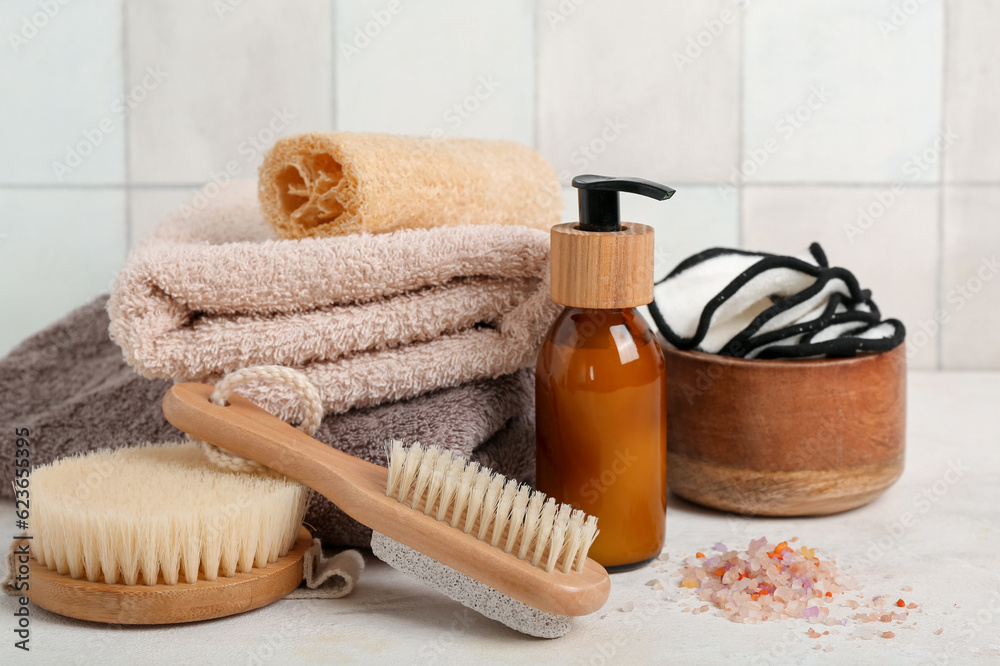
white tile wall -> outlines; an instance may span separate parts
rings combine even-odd
[[[69,311],[108,290],[125,256],[125,192],[123,188],[78,188],[74,189],[4,188],[0,190],[0,277],[3,325],[0,329],[0,354],[14,347],[27,333],[47,326]]]
[[[942,0],[913,2],[917,9],[896,27],[892,8],[904,4],[894,0],[846,0],[818,3],[754,0],[746,11],[744,67],[744,138],[740,179],[752,182],[831,182],[848,183],[889,182],[904,178],[906,161],[932,144],[941,126]],[[920,182],[933,182],[938,178],[937,164],[918,175]]]
[[[134,107],[129,118],[129,173],[133,183],[202,183],[229,166],[230,175],[253,176],[265,149],[279,136],[300,131],[332,128],[332,81],[331,8],[328,2],[288,0],[278,3],[257,0],[205,2],[198,0],[126,1],[127,94]]]
[[[122,88],[121,32],[121,0],[95,0],[85,3],[50,3],[46,13],[36,0],[8,0],[0,13],[0,33],[3,37],[0,60],[0,184],[42,184],[121,183],[124,178],[125,127],[124,108],[118,99]]]
[[[129,240],[132,244],[141,239],[154,223],[192,198],[198,190],[197,188],[183,187],[132,187],[129,191],[129,207],[130,213]]]
[[[948,5],[948,29],[947,79],[945,101],[945,122],[958,136],[954,146],[944,155],[945,178],[952,182],[1000,182],[1000,150],[997,149],[1000,133],[997,121],[1000,116],[1000,41],[997,37],[997,30],[1000,25],[1000,3],[990,0],[949,0]]]
[[[869,288],[883,316],[901,319],[911,335],[925,320],[932,319],[938,305],[937,246],[938,191],[936,187],[911,186],[896,193],[882,188],[842,186],[778,187],[761,186],[746,188],[743,209],[744,243],[748,247],[789,254],[803,251],[814,241],[822,244],[831,265],[842,266],[853,272],[863,288]],[[908,363],[912,368],[931,369],[937,367],[937,337],[908,350]],[[868,210],[884,212],[873,215]]]
[[[739,53],[741,12],[731,0],[705,0],[696,3],[673,0],[654,2],[639,0],[582,3],[560,0],[544,0],[539,3],[538,68],[539,149],[564,173],[564,185],[572,174],[584,172],[631,175],[677,182],[712,182],[724,179],[736,164],[739,148]]]
[[[940,297],[943,323],[941,327],[943,365],[948,368],[975,369],[1000,367],[1000,284],[1000,242],[997,237],[1000,224],[1000,186],[956,187],[945,188],[943,253],[945,258]]]
[[[348,130],[443,136],[469,136],[515,140],[530,144],[534,143],[534,56],[535,50],[534,3],[530,0],[478,3],[473,12],[469,3],[462,0],[440,0],[432,4],[402,0],[370,0],[336,3],[336,89],[338,128]]]
[[[49,17],[37,0],[9,0],[0,18],[0,235],[0,284],[19,286],[0,290],[0,352],[108,286],[130,243],[232,161],[241,175],[253,175],[263,149],[278,135],[315,128],[510,138],[537,146],[568,178],[582,172],[646,176],[677,187],[678,195],[666,203],[624,196],[624,216],[656,226],[659,275],[690,253],[721,244],[776,251],[797,250],[813,239],[823,241],[833,261],[852,269],[872,288],[885,313],[901,316],[910,328],[914,367],[1000,368],[1000,343],[982,342],[1000,303],[991,281],[959,310],[948,294],[977,275],[984,257],[1000,249],[1000,129],[1000,42],[994,36],[1000,3],[984,0],[845,0],[836,3],[748,0],[582,2],[578,0],[419,3],[412,0],[144,0],[96,0],[63,4]],[[905,192],[852,243],[843,227],[893,184]],[[101,139],[61,181],[53,167],[97,129]],[[950,307],[956,309],[938,334],[920,336],[923,321]],[[575,193],[567,189],[568,219],[575,219]],[[294,115],[284,122],[274,109]]]

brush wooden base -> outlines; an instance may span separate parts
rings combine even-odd
[[[888,460],[861,466],[836,469],[789,471],[761,471],[708,464],[668,452],[668,486],[672,492],[691,502],[734,513],[769,516],[800,516],[838,513],[862,506],[876,499],[901,476],[904,466],[904,455],[900,454]]]
[[[304,554],[313,541],[306,527],[301,527],[298,538],[289,553],[263,569],[254,568],[250,573],[209,581],[199,579],[195,584],[117,585],[73,579],[39,564],[32,556],[29,560],[30,574],[30,589],[28,595],[34,604],[53,613],[86,621],[132,625],[172,624],[198,621],[228,616],[259,608],[287,596],[302,582]]]

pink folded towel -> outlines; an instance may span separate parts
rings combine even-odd
[[[328,414],[409,398],[436,389],[509,373],[534,363],[536,352],[560,308],[549,300],[547,232],[516,226],[482,226],[405,230],[384,234],[279,241],[261,216],[254,182],[238,180],[200,210],[187,206],[163,219],[135,246],[117,280],[109,303],[110,331],[129,363],[144,377],[214,381],[227,372],[256,364],[279,364],[299,368],[317,385]],[[285,419],[300,417],[292,392],[271,385],[242,387],[240,393]]]

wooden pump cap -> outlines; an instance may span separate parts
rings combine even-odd
[[[621,222],[621,232],[596,232],[580,231],[578,223],[559,224],[551,229],[551,299],[561,305],[584,308],[603,309],[632,308],[652,302],[654,285],[654,233],[651,227],[639,223]]]

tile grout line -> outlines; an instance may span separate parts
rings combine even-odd
[[[126,254],[130,250],[132,242],[132,210],[131,187],[130,140],[130,115],[125,113],[122,126],[124,134],[124,154],[123,158],[124,170],[125,210],[125,244]],[[122,77],[122,94],[127,95],[129,66],[128,53],[128,43],[127,0],[121,0],[121,55]]]
[[[337,89],[339,78],[337,68],[338,61],[337,54],[337,48],[336,29],[338,20],[337,13],[337,7],[338,3],[334,0],[329,0],[330,14],[329,26],[330,32],[331,56],[331,79],[330,83],[331,87],[330,94],[332,102],[331,107],[331,113],[332,129],[337,132],[339,118]]]
[[[945,210],[946,180],[945,176],[947,156],[943,156],[939,164],[939,179],[937,212],[936,275],[936,281],[937,288],[935,296],[936,310],[935,314],[943,310],[942,294],[944,290],[944,263],[945,241],[944,224]],[[947,107],[948,66],[949,62],[948,53],[948,2],[942,2],[942,52],[940,73],[941,78],[940,99],[940,130],[943,134],[947,129],[946,117]],[[936,352],[936,370],[941,371],[944,366],[943,360],[945,327],[941,326],[935,340]]]
[[[737,37],[739,41],[737,50],[738,56],[738,95],[739,99],[738,106],[737,158],[736,169],[741,169],[745,137],[744,125],[745,109],[745,37],[746,12],[749,8],[745,6],[739,14],[738,29]],[[737,247],[744,248],[745,235],[744,226],[744,192],[745,178],[743,182],[737,183]]]
[[[542,7],[540,3],[532,3],[532,14],[533,36],[532,42],[533,54],[533,61],[532,66],[534,78],[533,87],[533,140],[535,149],[540,151],[540,128],[541,124],[540,103],[540,22]]]
[[[23,183],[12,182],[0,183],[0,189],[109,189],[126,187],[130,189],[159,189],[200,188],[206,183],[162,182],[135,182],[131,180],[127,183]],[[899,182],[816,182],[746,183],[739,187],[748,189],[759,188],[803,188],[807,187],[826,188],[887,188]],[[919,183],[908,183],[907,187],[919,188],[966,187],[1000,188],[1000,181],[988,182],[938,181]],[[684,181],[669,179],[672,185],[691,187],[704,187],[718,189],[719,181]]]

